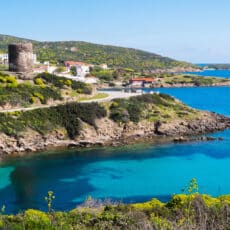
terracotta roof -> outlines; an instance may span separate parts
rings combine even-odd
[[[155,80],[152,78],[146,78],[142,77],[144,78],[134,78],[130,80],[133,81],[141,81],[148,82],[152,82]]]
[[[91,65],[83,62],[69,61],[65,61],[65,65],[67,66],[76,65],[80,65],[89,66],[93,66]]]
[[[35,70],[46,69],[49,67],[45,65],[46,66],[40,66],[34,67]]]

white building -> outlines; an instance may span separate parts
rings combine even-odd
[[[76,77],[83,78],[85,78],[86,75],[90,73],[90,67],[93,67],[93,65],[82,62],[68,61],[65,62],[65,66],[69,72],[71,68],[72,67],[76,67],[76,71],[77,73]]]
[[[2,53],[4,54],[0,54],[0,62],[3,64],[7,64],[8,62],[8,54],[6,53]]]
[[[108,65],[104,63],[99,65],[102,69],[106,70],[107,68],[108,70]]]

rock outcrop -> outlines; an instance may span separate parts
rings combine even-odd
[[[0,157],[2,158],[9,155],[18,155],[29,152],[33,152],[63,147],[68,147],[72,148],[79,147],[87,147],[97,145],[96,146],[125,144],[140,138],[163,137],[172,137],[171,141],[187,141],[192,140],[186,137],[193,135],[198,135],[206,133],[210,133],[228,128],[230,128],[230,118],[213,113],[205,112],[201,112],[201,116],[198,118],[189,120],[181,119],[176,120],[164,123],[158,122],[142,121],[137,124],[131,122],[127,124],[118,124],[107,118],[100,119],[96,121],[97,129],[81,121],[81,133],[73,140],[69,139],[64,129],[57,129],[47,134],[43,135],[30,129],[28,129],[14,138],[2,133],[0,135]],[[200,138],[204,141],[209,140],[208,138],[204,139]]]

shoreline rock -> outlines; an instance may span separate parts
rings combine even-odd
[[[181,137],[177,137],[173,139],[173,142],[178,143],[188,142],[199,141],[223,141],[224,139],[223,137],[219,137],[207,136],[195,137],[179,136]]]
[[[210,136],[193,137],[196,135],[200,135],[219,131],[230,128],[230,118],[218,114],[207,112],[200,112],[201,116],[199,118],[191,120],[180,119],[165,123],[159,121],[154,123],[146,120],[140,122],[136,124],[135,123],[123,124],[117,124],[108,118],[104,118],[96,121],[97,129],[83,122],[81,125],[83,127],[79,135],[75,140],[68,139],[64,129],[55,130],[45,135],[40,134],[32,130],[28,129],[16,137],[8,136],[2,133],[0,135],[0,159],[11,156],[18,156],[36,152],[59,149],[63,149],[84,148],[98,146],[117,146],[140,142],[144,143],[155,139],[160,143],[168,141],[173,142],[200,141],[223,140],[220,138],[214,138]]]

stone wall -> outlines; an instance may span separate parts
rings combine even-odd
[[[32,43],[18,43],[14,44],[10,44],[8,47],[9,59],[9,71],[18,72],[32,72],[33,70],[33,48]]]

